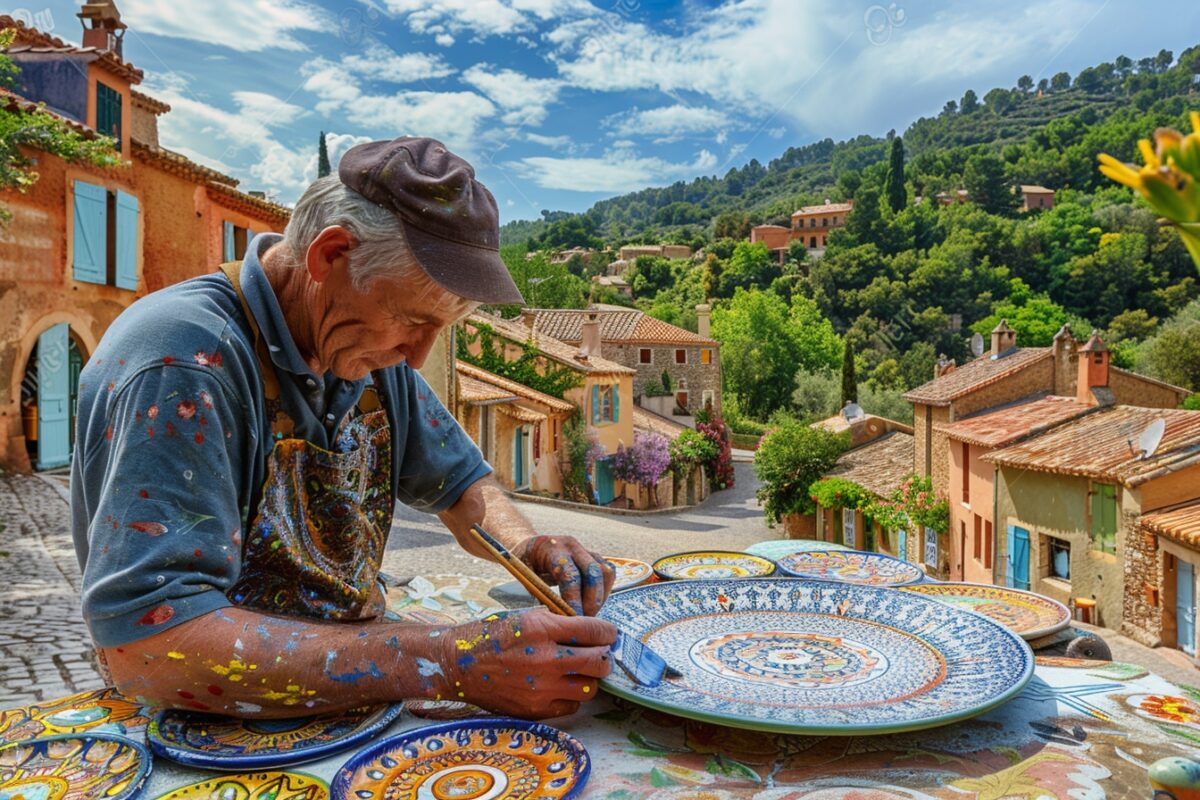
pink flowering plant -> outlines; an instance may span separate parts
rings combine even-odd
[[[615,478],[643,487],[650,493],[653,503],[657,505],[657,485],[670,466],[669,442],[665,436],[652,432],[637,432],[632,446],[627,448],[620,444],[613,460],[613,473]]]
[[[731,488],[734,484],[734,472],[732,462],[731,446],[729,440],[729,432],[724,422],[720,417],[713,415],[708,423],[698,422],[696,427],[697,431],[706,437],[716,446],[717,456],[705,464],[709,477],[710,489],[715,490]]]
[[[918,530],[928,527],[940,534],[948,532],[949,528],[948,500],[937,496],[933,490],[931,478],[914,475],[907,477],[898,489],[894,490],[888,498],[875,500],[864,511],[864,515],[878,523],[887,531],[903,527]]]
[[[860,509],[866,509],[870,504],[874,496],[869,490],[857,483],[843,478],[833,477],[820,480],[812,484],[809,488],[811,499],[824,508],[831,509],[841,508]]]

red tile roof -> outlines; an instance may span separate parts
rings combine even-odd
[[[936,425],[934,429],[956,440],[980,446],[993,448],[1004,447],[1028,436],[1045,432],[1059,424],[1100,409],[1069,397],[1048,396],[1009,405],[951,423]]]
[[[600,326],[602,342],[615,342],[625,344],[675,344],[719,346],[719,342],[702,337],[695,333],[652,317],[639,310],[607,306],[591,309],[526,309],[535,313],[535,323],[538,333],[547,335],[568,343],[579,343],[582,338],[582,326],[590,313],[596,313]]]
[[[1200,501],[1195,501],[1188,504],[1165,510],[1143,515],[1140,519],[1140,525],[1151,532],[1193,548],[1200,548]]]
[[[853,207],[852,203],[828,203],[809,206],[805,206],[800,208],[792,214],[793,218],[799,216],[821,214],[819,213],[848,212],[852,211]]]
[[[840,477],[857,483],[880,497],[886,497],[903,483],[904,479],[914,471],[914,438],[911,434],[896,431],[880,437],[843,454],[825,477]]]
[[[643,408],[635,405],[633,411],[633,422],[635,430],[647,431],[662,434],[672,441],[676,438],[685,430],[689,429],[688,426],[679,423]]]
[[[50,34],[28,26],[22,21],[7,15],[0,15],[0,30],[14,28],[18,31],[13,45],[6,51],[10,54],[18,54],[23,52],[44,53],[55,53],[91,56],[109,71],[134,83],[140,83],[144,75],[143,71],[122,60],[112,51],[100,50],[94,47],[83,47],[71,44]]]
[[[997,359],[986,355],[959,366],[949,373],[928,382],[910,391],[903,396],[908,402],[936,406],[947,406],[954,400],[1000,380],[1024,369],[1033,364],[1052,357],[1051,349],[1047,347],[1034,348],[1018,348]]]
[[[459,371],[459,392],[458,396],[461,401],[469,403],[488,403],[517,400],[517,396],[489,382],[471,377]]]
[[[171,111],[171,106],[165,102],[152,97],[136,90],[131,89],[130,95],[134,104],[143,107],[156,114],[162,114]]]
[[[1200,462],[1200,411],[1114,406],[1063,424],[1046,433],[983,456],[983,460],[1004,466],[1118,482],[1131,487]],[[1139,435],[1157,418],[1165,421],[1165,432],[1155,453],[1144,459],[1135,451]]]
[[[574,404],[541,392],[509,379],[495,374],[462,360],[456,360],[455,367],[464,386],[470,381],[487,385],[492,393],[501,392],[516,399],[518,397],[539,403],[555,411],[569,412],[574,408]]]
[[[524,344],[532,339],[539,352],[546,357],[558,363],[586,374],[606,374],[635,375],[637,371],[600,357],[592,356],[585,360],[578,358],[578,348],[540,332],[534,333],[519,322],[483,312],[474,312],[462,324],[474,326],[481,324],[487,325],[499,336],[515,343]]]

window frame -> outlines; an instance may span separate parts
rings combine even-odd
[[[653,365],[653,348],[639,348],[639,365]]]
[[[701,365],[712,365],[712,348],[701,348],[700,353],[700,361]]]
[[[676,365],[686,365],[689,363],[688,358],[688,352],[686,348],[676,348],[674,356]],[[682,362],[680,358],[681,353],[683,357]]]

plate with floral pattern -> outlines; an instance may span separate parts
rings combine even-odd
[[[0,746],[0,798],[7,800],[92,800],[97,797],[109,800],[129,800],[140,796],[143,785],[151,770],[151,755],[143,744],[121,736],[98,733],[84,733],[41,737]]]
[[[606,561],[613,565],[616,575],[613,587],[614,591],[640,585],[650,581],[654,576],[654,571],[650,564],[639,560],[615,557],[605,557]]]
[[[1065,605],[1047,597],[1023,590],[992,585],[961,582],[941,582],[902,587],[906,591],[914,592],[982,614],[996,621],[1026,639],[1036,639],[1056,632],[1070,625],[1071,613]]]
[[[634,682],[616,669],[600,685],[612,694],[658,710],[711,723],[775,732],[821,735],[877,734],[914,730],[943,725],[982,713],[1015,697],[1033,676],[1034,658],[1026,641],[991,619],[918,594],[865,585],[782,578],[751,578],[650,584],[614,594],[597,615],[653,649],[682,676],[649,688]]]
[[[818,540],[794,539],[780,539],[759,542],[746,548],[746,553],[775,561],[784,556],[799,552],[806,552],[815,550],[828,551],[849,550],[845,545]]]
[[[270,771],[223,775],[194,783],[160,795],[155,800],[327,800],[329,796],[328,783],[317,777],[297,772]]]
[[[583,745],[565,732],[544,724],[505,718],[487,718],[448,723],[413,730],[382,740],[356,754],[340,768],[331,785],[332,800],[389,800],[396,797],[430,800],[571,800],[583,790],[590,774],[590,759]]]
[[[760,577],[771,575],[776,571],[776,563],[763,557],[735,551],[693,551],[671,555],[657,560],[653,565],[654,572],[661,580],[706,579]]]
[[[317,716],[284,719],[252,720],[172,710],[161,712],[151,720],[147,733],[149,744],[155,753],[185,765],[228,771],[240,771],[298,764],[314,760],[353,746],[381,731],[401,714],[404,705],[398,704],[359,708]]]
[[[45,702],[40,702],[0,712],[0,744],[36,737],[90,731],[120,735],[140,735],[149,720],[140,704],[124,699],[112,687],[75,694]]]
[[[859,551],[840,551],[822,550],[795,553],[779,558],[777,562],[781,573],[793,577],[843,582],[876,586],[900,586],[919,582],[925,578],[925,574],[917,565],[888,555]]]

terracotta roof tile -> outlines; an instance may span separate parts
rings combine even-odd
[[[1051,349],[1047,347],[1017,348],[997,360],[986,355],[959,366],[947,374],[926,383],[910,391],[902,397],[909,402],[938,406],[949,405],[952,401],[983,387],[996,382],[1037,362],[1052,357]]]
[[[828,203],[801,207],[797,211],[793,212],[792,217],[814,214],[838,212],[849,212],[853,210],[853,203]]]
[[[491,383],[468,376],[459,369],[459,398],[463,401],[469,403],[486,403],[516,400],[517,396]]]
[[[509,379],[495,374],[462,360],[456,360],[455,367],[464,386],[469,381],[486,384],[492,391],[503,392],[514,397],[518,397],[539,403],[555,411],[568,412],[575,408],[572,403],[541,392]]]
[[[984,460],[1004,466],[1118,482],[1131,487],[1168,473],[1200,462],[1200,411],[1114,406],[1063,424],[1046,433],[983,456]],[[1165,421],[1165,432],[1154,454],[1142,460],[1134,450],[1139,436],[1157,418]]]
[[[582,324],[587,321],[589,313],[596,313],[600,324],[602,342],[615,342],[635,344],[681,344],[719,346],[718,342],[650,316],[639,310],[608,307],[596,309],[527,309],[534,312],[537,331],[568,343],[579,343],[582,338]]]
[[[98,62],[115,74],[127,79],[132,83],[140,83],[144,76],[143,71],[122,60],[113,52],[90,47],[83,47],[71,44],[50,34],[29,26],[22,21],[7,15],[0,15],[0,30],[15,28],[17,32],[14,44],[6,51],[11,54],[23,52],[50,52],[66,54],[94,56]]]
[[[844,453],[825,477],[839,477],[856,482],[880,497],[886,497],[904,481],[914,470],[914,436],[897,430]]]
[[[636,405],[633,410],[633,422],[635,430],[647,431],[661,434],[672,440],[676,439],[684,430],[689,430],[687,426]]]
[[[219,183],[234,188],[239,184],[238,180],[218,171],[202,165],[180,154],[165,148],[153,146],[135,138],[131,138],[131,148],[135,158],[157,165],[165,171],[204,183]]]
[[[162,114],[171,111],[171,106],[165,102],[152,97],[136,90],[131,89],[130,95],[135,105],[139,105],[156,114]]]
[[[536,347],[546,357],[558,363],[586,374],[609,374],[634,375],[637,371],[600,357],[592,357],[586,360],[577,359],[578,348],[540,332],[535,334],[518,321],[506,320],[498,316],[482,312],[476,312],[468,317],[463,324],[479,325],[484,324],[492,328],[497,335],[516,343],[525,343],[532,338]]]
[[[1097,411],[1098,407],[1070,398],[1055,396],[1046,396],[1023,401],[959,420],[953,423],[937,425],[934,429],[956,440],[980,446],[993,448],[1004,447],[1028,436],[1045,432],[1058,425],[1085,414]]]
[[[530,423],[537,423],[547,419],[547,415],[524,407],[512,404],[496,405],[496,410],[500,413],[513,418],[521,422]]]
[[[1140,525],[1151,532],[1193,548],[1200,548],[1200,501],[1196,501],[1168,510],[1154,512],[1141,516]]]

